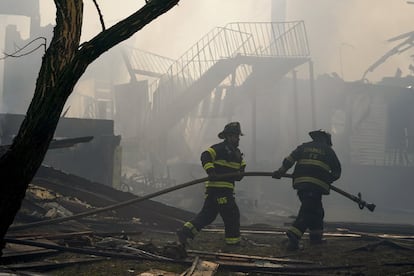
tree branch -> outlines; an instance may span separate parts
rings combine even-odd
[[[93,0],[93,2],[96,8],[97,9],[101,24],[103,32],[106,29],[105,26],[102,14],[98,4],[97,4],[96,0]]]
[[[130,16],[121,21],[95,36],[93,39],[88,42],[83,43],[77,55],[79,57],[88,58],[84,62],[90,63],[111,48],[135,34],[138,31],[158,17],[168,11],[176,5],[177,5],[180,0],[152,0],[139,10]]]
[[[13,57],[16,58],[28,55],[32,53],[38,49],[43,46],[44,50],[45,53],[46,51],[46,47],[47,39],[44,37],[39,37],[35,39],[34,39],[21,48],[20,48],[16,51],[10,54],[4,53],[4,57],[1,57],[0,60],[3,60],[9,57]],[[18,54],[22,51],[35,42],[36,41],[41,39],[43,39],[44,42],[39,45],[33,49],[29,51],[22,54]]]

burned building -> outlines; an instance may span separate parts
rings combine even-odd
[[[408,108],[412,99],[411,79],[403,87],[390,82],[373,84],[365,81],[347,82],[335,74],[315,75],[304,21],[291,22],[233,23],[211,30],[175,60],[131,47],[113,49],[88,71],[66,108],[65,117],[79,117],[61,119],[62,126],[69,122],[79,126],[79,135],[108,136],[111,152],[121,151],[114,141],[118,139],[122,149],[121,157],[123,174],[130,168],[139,180],[158,188],[205,176],[199,164],[199,155],[202,149],[216,141],[218,132],[227,121],[240,120],[245,135],[240,143],[250,170],[274,170],[294,146],[307,140],[309,130],[321,128],[332,131],[334,144],[344,167],[344,175],[339,184],[350,191],[360,191],[380,201],[378,210],[392,214],[395,210],[412,211],[411,201],[405,198],[407,189],[405,182],[411,177],[412,157],[412,115]],[[30,100],[36,73],[23,70],[22,62],[33,60],[32,68],[36,68],[36,62],[40,63],[41,51],[17,61],[6,59],[4,72],[3,105],[9,113],[23,114]],[[270,179],[245,179],[239,185],[241,193],[260,208],[275,201],[281,209],[291,210],[294,196],[289,185],[277,185]],[[31,37],[23,40],[12,26],[7,32],[6,49],[12,52],[14,42],[24,45],[39,36],[47,37],[52,27],[40,27],[37,17],[38,3],[34,0],[30,10],[19,10],[22,5],[10,5],[2,10],[32,18]],[[92,172],[89,161],[87,166],[63,160],[69,157],[62,153],[61,158],[49,156],[45,159],[63,165],[74,173]],[[93,125],[102,124],[103,129],[93,134],[82,127],[83,122]],[[342,205],[334,198],[329,204],[340,213]],[[23,88],[15,80],[17,78],[30,80]],[[57,130],[57,137],[69,137],[69,132]],[[13,132],[1,139],[8,143]],[[123,82],[113,77],[123,73]],[[93,180],[111,183],[94,176]],[[114,171],[106,167],[97,171]],[[140,185],[133,187],[139,193]],[[115,165],[114,157],[108,157]],[[109,124],[113,130],[106,131]],[[397,77],[396,83],[404,80]]]
[[[114,135],[113,125],[113,121],[70,118],[61,118],[55,133],[54,141],[58,141],[71,138],[84,137],[91,137],[91,140],[80,143],[76,143],[72,145],[59,147],[55,148],[51,147],[45,157],[43,164],[65,172],[81,176],[85,178],[105,185],[117,187],[120,187],[121,162],[120,136]],[[23,115],[11,114],[0,114],[0,123],[2,131],[0,137],[3,145],[10,145],[24,117]]]

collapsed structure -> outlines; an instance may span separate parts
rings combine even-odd
[[[201,149],[214,140],[218,130],[225,122],[236,119],[244,124],[246,135],[241,142],[249,169],[272,170],[292,146],[305,139],[309,130],[319,128],[332,130],[335,147],[344,167],[344,175],[339,184],[351,191],[357,190],[370,195],[387,214],[408,214],[414,211],[406,183],[412,176],[414,115],[410,108],[413,99],[412,76],[386,78],[380,83],[372,84],[365,81],[346,82],[336,75],[323,75],[315,78],[304,21],[277,23],[231,23],[223,27],[218,27],[206,34],[179,58],[175,60],[130,47],[114,49],[87,72],[80,82],[66,108],[65,116],[78,118],[62,118],[56,135],[63,138],[91,135],[97,138],[75,150],[88,155],[91,159],[76,157],[77,162],[72,162],[66,149],[50,152],[45,161],[49,165],[105,184],[139,193],[143,184],[157,189],[203,175],[198,159]],[[2,144],[10,142],[16,129],[19,122],[8,119],[23,115],[30,101],[42,52],[38,50],[19,59],[5,59],[2,102],[5,113],[2,123]],[[12,51],[14,45],[36,45],[36,38],[50,36],[52,26],[40,26],[38,0],[31,0],[22,5],[17,1],[4,1],[1,5],[2,14],[28,16],[30,23],[30,37],[24,40],[14,25],[5,26],[5,51]],[[249,206],[265,207],[273,202],[281,203],[279,207],[289,210],[291,198],[285,196],[290,187],[280,187],[276,194],[273,182],[264,180],[258,183],[246,179],[240,186],[241,199]],[[116,72],[126,72],[129,78],[127,82],[118,80]],[[188,201],[179,207],[189,208],[196,203]],[[59,132],[69,121],[71,125],[66,132]],[[121,171],[131,177],[121,182]],[[341,202],[329,203],[334,211]],[[90,146],[96,150],[94,154],[85,153]],[[304,77],[298,78],[298,71],[306,71]],[[92,133],[92,125],[101,125]],[[104,152],[104,158],[98,154]]]
[[[203,175],[198,159],[201,148],[214,139],[223,123],[235,119],[242,121],[246,135],[242,141],[249,169],[272,170],[292,146],[303,140],[310,129],[321,128],[330,129],[344,167],[344,176],[338,185],[350,191],[361,191],[378,204],[379,217],[372,220],[401,220],[412,215],[411,187],[407,183],[412,176],[413,156],[413,77],[394,76],[374,85],[365,81],[346,82],[334,74],[315,77],[304,22],[233,23],[213,29],[176,60],[128,47],[112,51],[85,75],[68,104],[56,130],[54,141],[61,146],[56,149],[52,144],[42,166],[29,188],[26,198],[7,239],[8,243],[35,245],[37,249],[27,252],[11,249],[2,260],[9,263],[58,251],[83,253],[116,258],[142,259],[166,262],[166,257],[142,249],[142,245],[129,239],[127,231],[139,235],[136,230],[147,232],[154,229],[171,233],[193,214],[186,211],[151,201],[90,217],[42,232],[18,233],[13,231],[32,220],[53,219],[138,198],[119,189],[142,195]],[[40,27],[38,0],[2,1],[0,8],[3,14],[28,17],[30,24],[29,38],[23,39],[16,26],[8,25],[5,32],[6,50],[13,52],[14,45],[30,46],[20,59],[5,59],[4,66],[0,141],[5,148],[11,143],[30,101],[42,54],[42,43],[47,44],[52,26]],[[269,221],[280,215],[287,219],[292,198],[286,194],[290,188],[266,179],[247,179],[237,186],[245,223]],[[376,234],[349,232],[352,227],[362,227],[354,231],[365,231],[373,225],[328,224],[336,237],[364,238],[375,242],[360,246],[342,254],[349,258],[349,252],[370,252],[380,245],[389,246],[394,254],[398,251],[398,262],[382,264],[412,267],[409,253],[412,249],[412,242],[395,243],[401,236],[383,237],[379,232],[413,235],[412,225],[377,225]],[[293,260],[265,258],[270,264],[251,264],[250,260],[264,257],[242,256],[246,261],[237,264],[236,271],[256,270],[293,272],[330,269],[340,271],[354,269],[348,265],[335,267],[302,267],[279,265]],[[161,199],[175,206],[186,208],[198,203],[192,190]],[[346,219],[339,199],[326,202],[331,215]],[[47,264],[16,264],[15,269],[35,268],[46,269]],[[115,75],[123,67],[129,78],[129,82],[120,82]],[[264,239],[268,239],[270,234],[278,235],[282,229],[267,230]],[[307,69],[304,80],[298,77],[298,72],[305,65]],[[379,268],[378,257],[365,269]],[[337,254],[340,241],[333,241],[333,256]],[[366,260],[366,256],[355,253],[353,257]],[[262,213],[268,216],[252,216],[250,212]],[[251,239],[251,246],[263,246]],[[78,263],[98,260],[77,259]],[[83,141],[79,145],[66,141]],[[253,229],[256,236],[262,229]],[[308,254],[318,259],[319,254]],[[38,242],[47,238],[47,243]]]

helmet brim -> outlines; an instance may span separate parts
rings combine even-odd
[[[241,133],[228,132],[223,131],[219,133],[218,136],[220,139],[225,139],[227,133],[228,134],[234,134],[242,136],[245,136],[243,135],[245,134]]]

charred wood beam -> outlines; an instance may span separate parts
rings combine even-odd
[[[184,260],[177,260],[171,259],[161,256],[156,255],[149,257],[148,255],[128,254],[110,251],[97,250],[74,247],[69,247],[56,245],[52,244],[33,241],[29,240],[18,239],[4,238],[6,243],[20,244],[39,247],[42,248],[51,249],[63,252],[68,252],[98,256],[114,258],[134,260],[146,260],[157,261],[178,263],[187,264],[191,264],[191,262]]]
[[[164,194],[187,187],[207,181],[209,177],[205,177],[191,181],[162,190],[152,193],[148,195],[132,199],[105,207],[99,208],[89,211],[77,214],[69,217],[65,217],[43,221],[35,222],[22,225],[18,225],[9,227],[9,230],[21,230],[40,226],[45,225],[49,225],[71,220],[77,220],[77,219],[112,210],[127,206],[150,199],[158,196]],[[221,177],[231,177],[240,176],[240,173],[233,173],[229,174],[221,175]],[[242,173],[246,176],[248,175],[252,176],[256,175],[263,176],[263,173]],[[266,176],[271,176],[271,173],[266,173]]]
[[[142,231],[129,231],[107,232],[85,231],[78,231],[80,232],[60,233],[25,233],[21,234],[9,235],[6,237],[16,239],[18,238],[23,239],[21,238],[30,239],[61,239],[87,235],[94,236],[106,237],[107,236],[136,235],[140,235],[144,232]]]
[[[72,138],[62,139],[53,139],[50,144],[49,147],[49,149],[53,149],[62,148],[71,147],[77,144],[82,143],[86,143],[91,141],[94,137],[92,136],[87,136],[83,137]]]
[[[82,201],[86,202],[90,205],[97,207],[105,206],[119,203],[119,200],[111,198],[109,194],[98,191],[94,192],[86,188],[83,188],[76,185],[69,185],[69,183],[63,182],[62,184],[60,180],[49,179],[41,177],[36,177],[32,182],[36,185],[44,188],[56,191],[67,196],[75,197]],[[132,206],[129,208],[121,208],[117,210],[116,217],[120,217],[130,219],[133,217],[138,217],[145,212],[145,216],[153,219],[154,220],[163,221],[167,224],[178,225],[184,223],[184,220],[165,214],[157,208],[151,208],[147,206]],[[124,199],[138,198],[134,194],[127,193],[114,190],[112,191],[118,193],[123,193]],[[63,199],[58,199],[59,203],[73,212],[78,212],[72,208],[70,206],[66,206]],[[108,211],[107,214],[114,217],[114,214]],[[12,225],[11,230],[14,229]]]
[[[62,139],[56,139],[52,140],[50,144],[48,149],[52,149],[63,148],[71,147],[77,144],[90,142],[94,137],[92,136],[84,136],[86,137],[81,137]],[[2,153],[6,151],[12,145],[0,145],[0,153]]]
[[[380,241],[368,244],[361,247],[356,248],[350,251],[369,251],[369,252],[373,251],[380,246],[386,246],[394,249],[401,250],[413,251],[414,249],[414,248],[408,247],[404,245],[402,245],[396,242],[388,240],[380,240]]]
[[[57,253],[59,251],[48,249],[33,249],[35,250],[23,251],[17,251],[9,252],[8,250],[4,250],[4,252],[1,258],[1,261],[2,265],[5,265],[17,262],[28,262],[28,261],[42,257],[53,255]]]
[[[64,261],[57,261],[49,262],[45,261],[41,262],[32,262],[6,265],[7,269],[18,270],[27,270],[29,269],[39,271],[46,271],[63,267],[71,265],[74,265],[94,262],[106,260],[106,258],[98,258],[94,257],[96,258],[77,258]]]
[[[187,250],[187,252],[191,255],[208,257],[216,259],[232,259],[235,261],[237,260],[242,261],[246,261],[250,262],[259,260],[286,264],[314,264],[314,262],[305,260],[298,260],[285,258],[281,258],[261,256],[247,255],[239,254],[225,253],[217,252],[213,252],[194,250]]]
[[[316,271],[322,271],[349,270],[351,269],[365,267],[363,264],[359,265],[346,265],[334,266],[312,265],[292,265],[274,264],[269,262],[265,263],[259,261],[256,263],[244,263],[236,262],[220,261],[216,261],[221,267],[229,270],[243,272],[250,272],[254,271],[259,273],[278,272],[284,272],[295,273],[292,275],[297,275],[296,273]]]

